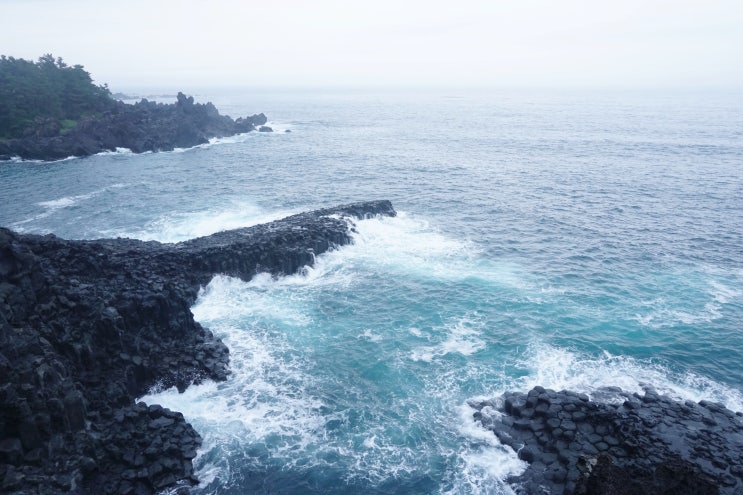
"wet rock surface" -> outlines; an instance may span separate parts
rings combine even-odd
[[[352,218],[396,214],[388,200],[349,205],[296,215],[276,222],[223,232],[173,245],[125,239],[74,241],[49,236],[21,235],[0,227],[0,442],[0,493],[152,494],[164,488],[181,486],[184,494],[195,482],[192,463],[201,439],[180,413],[135,401],[155,385],[183,389],[206,379],[223,380],[229,376],[227,346],[193,319],[190,309],[202,287],[218,272],[248,280],[258,272],[289,275],[314,262],[315,255],[351,241]]]
[[[82,119],[76,126],[68,131],[62,132],[58,125],[55,129],[49,129],[48,124],[29,129],[25,137],[0,142],[0,160],[7,160],[15,156],[25,159],[46,160],[58,160],[73,156],[81,157],[125,147],[136,153],[162,151],[191,147],[206,143],[212,138],[229,136],[252,131],[268,122],[263,113],[234,120],[228,116],[221,115],[212,103],[201,104],[195,103],[193,97],[178,93],[176,102],[172,104],[155,103],[144,99],[135,104],[126,104],[120,101],[111,100],[110,108],[103,114]]]
[[[743,417],[719,404],[708,402],[680,402],[658,394],[648,387],[643,395],[627,393],[617,388],[599,390],[595,395],[598,400],[603,396],[607,401],[590,400],[587,395],[566,391],[558,392],[540,387],[536,387],[527,393],[509,392],[496,399],[472,404],[475,420],[494,432],[500,441],[517,451],[519,457],[529,465],[524,473],[509,480],[519,494],[743,494]]]

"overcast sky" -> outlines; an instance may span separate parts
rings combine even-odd
[[[447,0],[377,0],[371,1],[299,0],[125,0],[0,0],[0,54],[33,60],[46,53],[63,57],[67,63],[84,65],[98,83],[108,83],[111,89],[148,85],[166,87],[205,86],[298,87],[336,86],[563,87],[708,87],[743,88],[743,0],[591,0]]]

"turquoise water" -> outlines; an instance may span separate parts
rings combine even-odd
[[[198,148],[158,154],[114,153],[50,163],[15,162],[0,165],[0,224],[24,232],[52,232],[71,239],[119,236],[176,241],[277,218],[303,210],[366,199],[392,199],[399,217],[358,221],[355,243],[320,257],[316,266],[299,275],[274,279],[263,275],[247,283],[218,275],[205,289],[192,309],[196,318],[225,340],[231,351],[232,377],[226,383],[198,385],[182,393],[156,389],[142,400],[182,411],[205,438],[196,462],[203,494],[284,493],[510,493],[503,478],[524,468],[513,452],[472,422],[468,401],[537,385],[591,393],[608,384],[638,392],[646,383],[678,398],[716,400],[739,412],[743,405],[743,94],[523,93],[205,92],[198,100],[212,99],[221,111],[235,116],[264,111],[277,132],[224,139]]]

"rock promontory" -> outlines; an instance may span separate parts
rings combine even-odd
[[[34,61],[0,55],[0,160],[9,160],[15,157],[37,160],[58,160],[74,156],[79,157],[125,148],[136,153],[162,151],[191,147],[208,142],[210,138],[224,137],[256,130],[270,132],[265,115],[260,114],[234,120],[228,116],[220,115],[212,103],[201,104],[195,103],[193,97],[178,93],[175,103],[163,104],[142,100],[134,104],[127,104],[115,98],[127,96],[119,93],[113,96],[107,85],[97,85],[81,65],[69,65],[60,58],[47,54]]]
[[[730,411],[720,404],[709,402],[678,401],[646,388],[643,394],[625,392],[615,387],[598,390],[596,395],[603,395],[605,400],[591,400],[586,394],[535,387],[527,393],[509,392],[498,398],[471,404],[475,410],[474,419],[493,432],[502,443],[513,448],[528,466],[523,473],[509,480],[519,494],[614,495],[682,495],[743,494],[743,415]]]
[[[118,148],[125,148],[137,153],[147,152],[168,151],[178,148],[187,148],[207,143],[211,138],[229,136],[253,131],[264,126],[268,120],[263,113],[233,120],[230,116],[221,115],[212,103],[195,103],[193,97],[178,93],[176,102],[168,104],[152,102],[145,99],[133,104],[111,99],[99,113],[82,117],[69,129],[62,128],[56,119],[39,119],[19,137],[0,141],[0,161],[16,157],[39,160],[58,160],[73,156],[82,157],[106,151],[114,151]]]
[[[50,235],[22,235],[0,227],[0,444],[0,492],[23,494],[150,494],[177,486],[182,494],[199,481],[194,477],[192,461],[202,439],[179,412],[136,401],[155,385],[182,389],[205,380],[225,380],[229,375],[229,350],[220,340],[194,320],[190,310],[201,288],[217,273],[248,279],[261,271],[276,275],[294,273],[313,263],[316,255],[351,242],[353,220],[372,215],[396,215],[389,201],[377,201],[342,206],[296,215],[267,224],[223,232],[173,245],[127,239],[66,240]]]

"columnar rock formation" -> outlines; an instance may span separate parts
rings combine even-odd
[[[473,404],[475,419],[494,432],[501,442],[517,450],[520,458],[530,464],[524,473],[510,480],[521,494],[600,494],[623,495],[637,494],[670,495],[743,494],[743,415],[733,412],[718,404],[709,402],[678,402],[646,388],[644,395],[627,393],[617,388],[605,389],[597,392],[611,398],[609,402],[592,402],[587,395],[566,391],[556,392],[538,386],[527,393],[509,392],[496,399]]]
[[[200,437],[179,413],[135,401],[155,385],[183,388],[206,379],[223,380],[228,377],[229,352],[225,345],[193,319],[190,309],[200,289],[218,272],[248,280],[257,273],[290,274],[314,262],[314,256],[351,241],[352,218],[396,214],[388,200],[350,205],[300,214],[267,224],[224,232],[174,245],[125,239],[71,241],[49,236],[22,235],[0,228],[0,454],[0,491],[6,493],[150,494],[167,487],[182,485],[185,492],[194,482],[192,460],[200,443]]]

